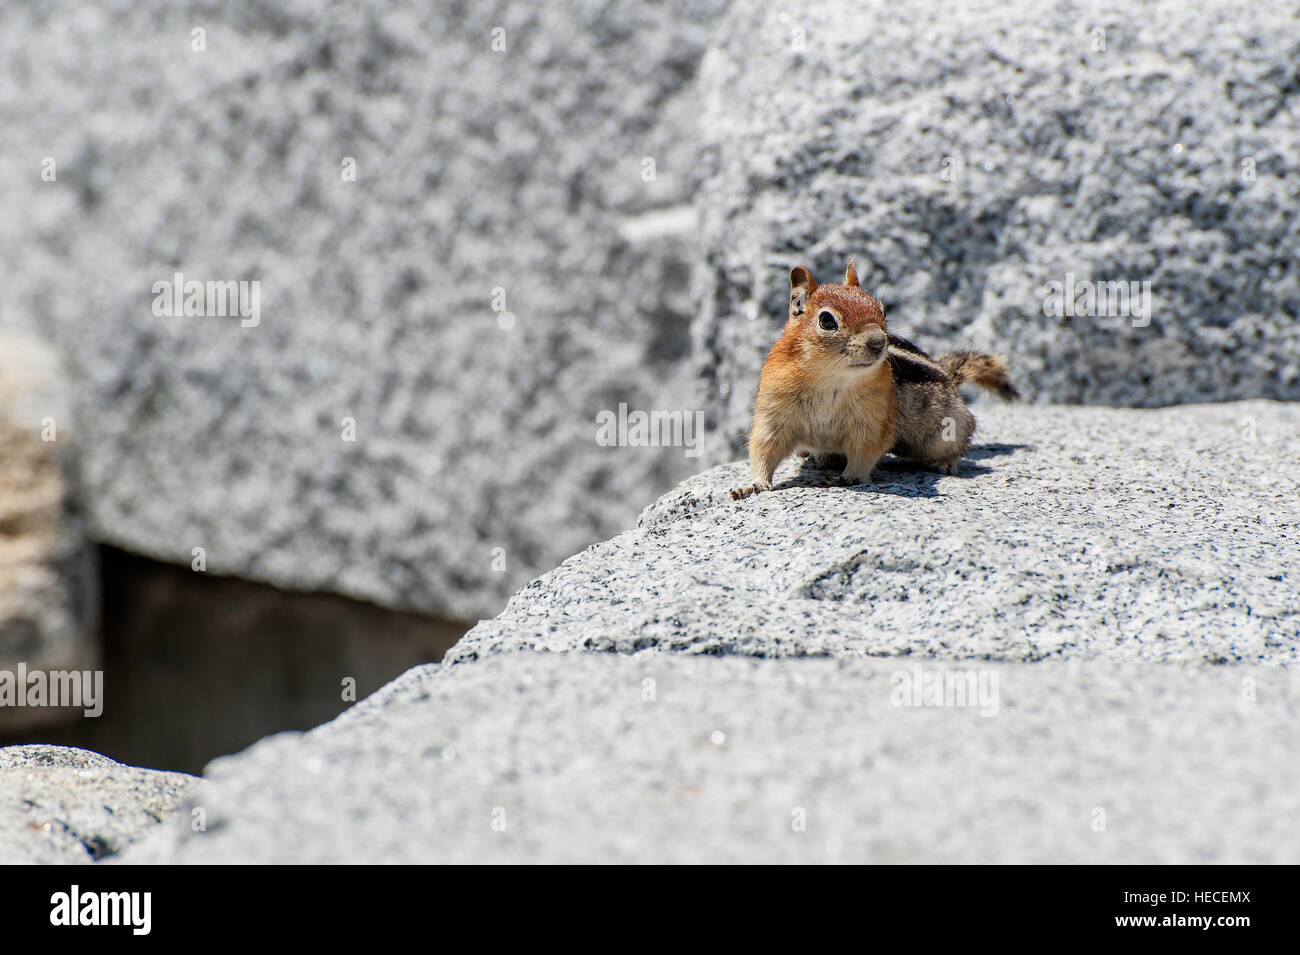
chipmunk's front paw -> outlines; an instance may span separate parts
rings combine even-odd
[[[873,483],[873,470],[869,470],[864,473],[859,472],[851,473],[846,471],[841,476],[841,480],[847,485],[852,486],[869,484]]]
[[[958,473],[959,465],[959,459],[954,459],[947,461],[939,462],[934,465],[938,473],[946,475],[955,475]]]
[[[730,497],[734,500],[740,500],[762,491],[771,489],[771,485],[755,482],[743,487],[730,490]]]

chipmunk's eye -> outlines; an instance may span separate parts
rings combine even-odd
[[[838,325],[834,315],[828,311],[824,310],[819,313],[819,324],[822,329],[829,330],[837,329]]]

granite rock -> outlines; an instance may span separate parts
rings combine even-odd
[[[597,444],[597,414],[629,409],[691,410],[697,394],[688,367],[695,137],[683,134],[694,105],[675,96],[691,81],[721,2],[651,5],[401,2],[359,5],[277,0],[189,5],[101,0],[67,10],[11,5],[0,8],[0,125],[6,132],[0,159],[0,253],[7,284],[0,325],[41,327],[67,352],[85,444],[86,499],[97,539],[188,567],[201,547],[208,571],[467,619],[494,612],[522,582],[633,520],[642,503],[697,469],[681,448],[614,448]],[[185,282],[250,282],[217,292],[203,317],[161,314]]]
[[[638,528],[590,548],[524,588],[497,619],[479,624],[439,664],[416,668],[329,723],[306,734],[280,734],[207,768],[203,833],[177,820],[120,857],[124,863],[307,862],[1070,862],[1093,863],[1294,862],[1300,855],[1292,820],[1298,808],[1295,661],[1300,640],[1296,547],[1300,406],[1256,401],[1155,410],[1012,406],[980,408],[981,431],[971,458],[955,477],[915,472],[888,461],[873,486],[840,487],[832,474],[786,465],[774,490],[737,503],[726,492],[743,477],[739,463],[703,472],[644,509]]]
[[[41,745],[0,747],[0,864],[29,863],[85,864],[118,853],[176,810],[182,799],[199,781],[193,776],[124,766],[103,756],[80,749]]]
[[[1294,863],[1300,855],[1294,820],[1300,808],[1300,738],[1292,726],[1300,692],[1292,671],[1244,666],[1201,668],[1050,662],[959,665],[926,659],[924,673],[972,673],[995,693],[997,707],[907,705],[918,660],[760,660],[677,655],[537,654],[522,652],[463,666],[433,665],[415,669],[334,721],[307,734],[281,734],[209,767],[205,789],[188,804],[206,810],[207,830],[195,832],[183,812],[118,858],[125,863],[434,863],[739,862]]]
[[[748,466],[736,462],[703,472],[645,508],[639,527],[588,549],[523,588],[500,615],[471,629],[444,658],[456,664],[503,651],[662,651],[760,656],[885,654],[1028,661],[1059,658],[1294,665],[1300,652],[1300,405],[1257,401],[1152,410],[982,404],[974,448],[956,476],[941,476],[886,459],[871,486],[839,487],[839,476],[791,459],[777,471],[775,490],[733,503],[727,491],[748,481]]]

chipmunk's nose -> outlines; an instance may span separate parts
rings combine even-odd
[[[846,354],[851,365],[855,367],[868,367],[873,366],[883,357],[887,344],[887,336],[883,330],[876,326],[854,336],[851,340],[846,350]]]

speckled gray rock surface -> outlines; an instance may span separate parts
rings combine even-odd
[[[88,863],[120,851],[178,809],[183,796],[200,782],[194,776],[125,766],[98,754],[73,748],[39,745],[0,748],[0,864],[29,863]]]
[[[695,175],[692,101],[673,98],[692,78],[721,3],[382,2],[361,5],[275,0],[229,4],[99,1],[68,7],[0,6],[0,209],[0,254],[6,282],[0,324],[40,326],[68,352],[85,442],[86,481],[95,534],[110,543],[187,566],[203,546],[209,571],[471,619],[493,612],[527,579],[632,522],[640,505],[699,468],[680,449],[598,447],[596,414],[619,408],[688,410],[696,396],[685,358],[690,342],[691,180]],[[260,281],[260,322],[247,328],[238,317],[156,317],[154,285],[180,272],[187,281]],[[342,439],[350,417],[356,441]]]
[[[573,862],[648,861],[1293,862],[1300,859],[1297,710],[1297,548],[1300,406],[1258,401],[1152,410],[995,406],[981,409],[980,442],[961,475],[943,477],[890,468],[874,487],[835,487],[828,474],[786,468],[776,490],[739,503],[725,495],[742,473],[734,464],[696,476],[646,509],[638,528],[589,549],[523,589],[500,616],[473,629],[440,665],[414,669],[337,719],[307,734],[281,734],[207,768],[208,787],[190,805],[205,810],[207,832],[174,821],[122,856],[122,862]],[[926,687],[937,677],[969,688],[938,707]]]
[[[745,465],[724,465],[696,476],[645,509],[638,528],[588,549],[522,589],[499,616],[472,629],[444,658],[459,663],[504,650],[659,650],[756,656],[894,654],[1028,661],[1061,657],[1201,663],[1294,664],[1300,655],[1300,404],[1258,401],[1150,410],[980,404],[975,448],[957,476],[940,476],[886,463],[873,486],[836,487],[831,473],[802,470],[793,458],[778,471],[775,491],[733,503],[726,491],[747,481]]]
[[[753,660],[667,655],[558,655],[518,653],[465,665],[417,668],[332,723],[308,733],[279,735],[210,766],[205,791],[191,802],[207,811],[207,832],[194,832],[183,813],[119,858],[134,863],[310,862],[1296,862],[1300,857],[1300,736],[1293,731],[1300,690],[1292,671],[1253,667],[1188,668],[1154,665],[1120,668],[1102,663],[980,664],[989,686],[998,675],[996,716],[968,707],[895,706],[914,660]]]
[[[702,213],[695,352],[712,389],[709,414],[721,433],[711,464],[734,457],[744,438],[762,357],[784,324],[790,266],[808,264],[820,280],[837,280],[852,255],[864,284],[883,298],[892,325],[934,346],[965,345],[1005,352],[1028,397],[1054,402],[1142,406],[1258,397],[1300,399],[1300,123],[1300,13],[1295,6],[1166,0],[1134,6],[1099,0],[899,5],[888,0],[815,0],[792,7],[737,0],[699,74],[698,95],[707,174],[697,200]],[[1044,314],[1045,284],[1151,281],[1150,316],[1055,317]]]

